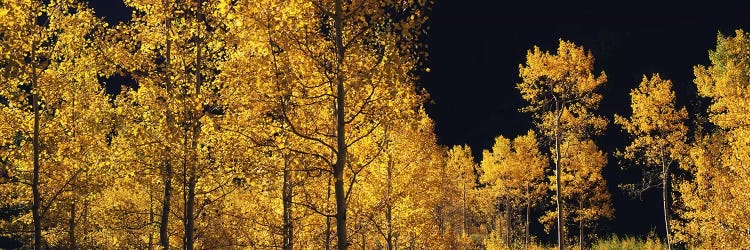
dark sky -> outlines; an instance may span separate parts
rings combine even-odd
[[[679,105],[694,109],[695,89],[693,82],[693,65],[708,63],[707,51],[715,47],[717,33],[732,34],[736,28],[750,29],[750,16],[744,2],[696,1],[579,1],[551,1],[525,0],[513,1],[445,0],[436,2],[432,12],[428,39],[430,58],[428,62],[431,72],[424,75],[421,84],[429,90],[434,104],[428,106],[428,112],[435,122],[440,143],[444,145],[468,144],[473,148],[475,156],[480,156],[482,149],[490,149],[496,135],[512,137],[526,132],[531,126],[530,116],[517,111],[524,103],[514,85],[519,81],[518,66],[524,62],[526,51],[538,44],[543,50],[554,51],[560,38],[572,41],[592,51],[596,61],[597,72],[605,71],[609,80],[602,92],[601,114],[612,120],[613,113],[629,115],[629,90],[639,83],[643,74],[661,73],[662,78],[672,79],[677,92]],[[637,170],[621,170],[616,158],[611,157],[604,171],[613,200],[616,216],[614,222],[606,224],[603,228],[622,235],[646,234],[655,227],[658,233],[663,231],[659,189],[647,193],[641,201],[628,199],[617,187],[618,183],[637,180]],[[629,142],[617,126],[611,125],[605,134],[595,142],[609,154]]]
[[[715,46],[717,32],[732,34],[737,28],[750,28],[750,15],[742,3],[711,1],[678,1],[606,0],[594,1],[486,0],[438,0],[432,11],[428,39],[430,57],[427,63],[432,72],[424,74],[421,84],[431,93],[433,104],[427,106],[428,113],[435,121],[439,142],[444,145],[469,144],[474,150],[475,157],[481,155],[481,150],[491,148],[495,136],[500,134],[511,137],[524,133],[532,126],[529,116],[516,111],[524,104],[514,84],[519,81],[518,65],[524,62],[526,51],[536,44],[544,50],[556,50],[559,38],[572,41],[592,51],[595,58],[597,71],[605,71],[609,79],[604,88],[601,114],[611,119],[614,113],[627,114],[629,110],[629,90],[639,83],[643,75],[657,72],[674,82],[681,106],[687,105],[690,111],[695,89],[692,79],[692,65],[708,63],[707,51]],[[620,182],[637,179],[635,170],[622,171],[614,158],[610,157],[610,163],[605,169],[604,174],[613,197],[616,219],[604,225],[603,230],[620,234],[644,234],[655,228],[660,233],[663,225],[658,191],[648,193],[642,201],[628,199],[617,187]],[[92,6],[111,23],[131,16],[120,0],[92,0]],[[606,134],[597,139],[597,144],[610,154],[627,143],[620,129],[611,125]]]
[[[660,1],[595,1],[591,2],[569,1],[517,1],[510,3],[503,1],[439,1],[432,11],[429,35],[431,73],[424,75],[422,84],[430,91],[435,104],[429,107],[430,114],[436,120],[441,143],[449,145],[466,143],[479,148],[490,148],[494,135],[501,134],[513,136],[526,131],[530,123],[529,116],[516,111],[524,104],[514,85],[519,81],[518,65],[524,62],[526,51],[536,45],[545,50],[556,50],[559,38],[570,40],[591,50],[596,60],[597,71],[605,71],[609,79],[603,92],[602,112],[606,115],[626,112],[629,101],[628,90],[640,82],[642,75],[658,72],[665,78],[672,79],[680,94],[693,94],[692,65],[708,63],[707,51],[715,46],[717,32],[732,35],[735,29],[745,27],[750,21],[750,15],[738,6],[718,6],[710,1],[692,3],[688,1],[678,4],[656,3]]]

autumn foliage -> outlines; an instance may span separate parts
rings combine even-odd
[[[745,207],[750,206],[748,164],[750,97],[750,35],[740,30],[733,36],[719,36],[716,50],[709,52],[711,64],[694,68],[698,95],[712,100],[705,117],[697,115],[691,128],[687,111],[676,106],[672,82],[656,74],[646,77],[632,93],[631,116],[613,118],[630,136],[632,143],[613,155],[597,147],[597,140],[609,124],[609,119],[597,113],[607,75],[594,72],[594,54],[564,39],[553,53],[534,46],[519,67],[519,82],[514,85],[527,104],[520,110],[534,117],[533,129],[511,138],[500,135],[478,160],[469,146],[439,146],[434,123],[423,107],[430,98],[419,82],[425,56],[424,35],[430,1],[370,0],[264,0],[124,1],[133,12],[129,21],[110,26],[82,1],[68,0],[37,1],[27,0],[0,3],[0,239],[17,244],[9,247],[44,249],[270,249],[493,249],[534,247],[542,236],[533,234],[531,224],[543,226],[560,249],[568,245],[591,246],[602,223],[616,218],[607,184],[602,172],[615,155],[644,170],[644,183],[623,183],[633,193],[662,187],[664,219],[668,245],[716,249],[750,245],[750,215]]]

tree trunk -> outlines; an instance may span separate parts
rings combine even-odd
[[[71,198],[69,221],[68,222],[68,241],[70,249],[77,249],[76,238],[75,234],[76,220],[76,201],[75,196]],[[73,97],[71,99],[71,105],[73,109],[71,116],[71,120],[75,128],[76,122],[76,102],[75,93],[73,93]],[[77,172],[71,176],[70,183],[71,191],[76,191]],[[73,129],[71,138],[75,138],[77,135],[77,130]],[[73,88],[77,88],[76,87],[74,82]]]
[[[88,220],[88,212],[89,210],[88,205],[88,201],[84,200],[84,208],[82,212],[83,213],[82,217],[83,221],[83,225],[84,225],[82,229],[83,231],[83,237],[82,239],[85,245],[86,244],[91,245],[91,242],[87,242],[88,228],[87,230]]]
[[[173,170],[170,162],[165,162],[165,167],[164,190],[163,195],[161,216],[159,225],[160,235],[160,244],[163,249],[168,250],[170,245],[169,244],[169,239],[168,228],[170,208],[171,199],[172,193],[171,194],[172,186],[171,182],[172,180],[172,174]]]
[[[32,208],[32,216],[34,231],[34,249],[38,250],[42,249],[41,219],[40,209],[41,211],[41,197],[39,187],[39,178],[40,164],[39,160],[40,150],[39,136],[40,136],[39,126],[40,114],[38,102],[39,102],[38,94],[33,91],[37,91],[37,80],[36,65],[34,65],[35,60],[35,43],[32,47],[31,57],[32,63],[32,107],[34,115],[33,126],[33,136],[32,140],[33,152],[33,165],[32,188],[33,201]]]
[[[346,229],[346,204],[344,192],[343,175],[343,160],[339,160],[341,168],[337,168],[335,172],[335,198],[337,207],[336,208],[336,219],[337,241],[337,248],[340,250],[344,250],[348,248],[347,234]]]
[[[197,139],[200,129],[200,125],[196,114],[193,118],[193,128],[191,142],[191,157],[194,158],[191,164],[184,163],[190,166],[187,167],[187,191],[185,209],[185,223],[184,227],[185,233],[185,237],[184,241],[186,250],[192,250],[194,246],[195,217],[196,219],[195,210],[195,202],[196,196],[195,191],[197,180],[198,180],[196,167],[197,161]],[[197,81],[196,86],[196,95],[200,95],[200,73],[200,67],[198,63],[196,77]],[[197,57],[196,61],[199,62],[200,56],[200,49],[197,49]]]
[[[579,222],[579,245],[581,250],[585,249],[584,248],[583,237],[583,224],[582,220],[580,221]]]
[[[194,222],[195,220],[194,209],[195,193],[196,179],[194,176],[190,176],[188,183],[188,198],[186,206],[186,210],[185,237],[185,250],[192,250],[194,247]]]
[[[71,202],[70,209],[70,213],[68,225],[69,229],[68,231],[69,245],[70,249],[77,249],[76,245],[75,228],[76,222],[75,224],[75,219],[76,209],[75,202]]]
[[[563,237],[564,233],[562,213],[563,207],[561,196],[561,167],[560,137],[560,120],[562,112],[559,102],[555,96],[555,109],[556,115],[554,133],[555,139],[555,164],[556,192],[557,226],[558,245],[558,249],[561,250],[565,249]]]
[[[583,233],[583,219],[581,218],[579,218],[579,246],[581,250],[585,249],[584,248]],[[583,206],[582,202],[579,202],[579,211],[583,211]]]
[[[394,249],[393,245],[393,241],[392,220],[392,209],[390,205],[386,203],[386,212],[385,210],[386,216],[386,249],[388,250],[392,250]]]
[[[153,189],[151,185],[149,185],[149,225],[153,225],[155,223],[154,218],[155,220],[154,208],[154,204]],[[149,230],[148,245],[148,249],[150,250],[154,248],[153,245],[153,235],[154,237],[152,230]]]
[[[282,191],[283,213],[283,250],[293,250],[293,235],[292,208],[292,204],[293,200],[292,195],[293,189],[291,177],[291,174],[288,168],[288,156],[284,155],[283,178]]]
[[[348,249],[346,221],[346,205],[343,175],[344,168],[346,163],[347,151],[345,128],[345,101],[344,76],[341,71],[345,53],[343,43],[343,5],[342,0],[335,0],[334,27],[335,25],[335,39],[337,58],[336,80],[337,82],[337,95],[336,118],[337,159],[334,167],[335,189],[336,209],[337,246],[339,250],[343,250]]]
[[[189,167],[189,172],[188,191],[185,212],[186,221],[185,226],[185,250],[192,250],[194,247],[194,243],[195,221],[196,217],[194,209],[195,199],[195,190],[198,179],[198,175],[196,167],[197,161],[198,136],[201,130],[200,118],[202,115],[202,110],[193,110],[191,118],[192,120],[192,128],[191,149],[193,160]],[[195,48],[196,52],[195,63],[195,97],[199,103],[200,102],[199,97],[201,94],[202,80],[202,52],[201,47],[202,41],[200,37],[200,28],[198,28],[196,37]],[[197,21],[201,20],[201,14],[202,0],[197,0],[196,19]]]
[[[188,227],[188,219],[191,215],[189,214],[188,207],[188,200],[190,199],[188,193],[188,189],[189,184],[188,177],[188,142],[188,129],[184,127],[183,132],[183,140],[182,179],[182,194],[183,216],[182,220],[183,226],[183,236],[182,241],[183,245],[183,249],[188,249],[188,231],[190,230]]]
[[[164,161],[164,184],[163,191],[162,208],[159,225],[159,244],[164,250],[168,250],[170,246],[169,241],[168,226],[172,192],[172,181],[173,169],[170,161]],[[171,41],[169,34],[171,27],[171,22],[169,18],[166,18],[165,22],[166,30],[166,42],[165,71],[165,82],[168,93],[171,93],[171,80],[169,76],[169,67],[171,63]],[[172,114],[167,106],[167,121],[170,122]]]
[[[386,249],[388,250],[392,250],[394,249],[393,244],[393,240],[392,219],[392,208],[390,204],[386,204],[386,212],[385,210],[386,216]]]
[[[462,190],[462,236],[466,236],[467,234],[467,224],[466,207],[467,209],[466,202],[466,186],[465,179],[462,175],[462,185],[463,183]]]
[[[385,150],[388,157],[387,161],[386,192],[385,202],[386,210],[385,208],[386,226],[386,250],[394,250],[393,241],[392,218],[392,206],[391,202],[392,182],[392,173],[393,163],[391,155],[388,151],[388,144],[386,141]],[[388,131],[386,126],[386,136]]]
[[[662,191],[663,199],[663,210],[664,216],[666,237],[667,249],[671,250],[670,230],[669,221],[669,185],[668,164],[663,167],[663,193]]]
[[[172,193],[171,194],[172,186],[171,182],[172,180],[172,174],[173,170],[170,162],[165,162],[164,192],[163,193],[162,208],[160,221],[159,225],[160,239],[160,245],[163,249],[168,250],[170,246],[169,243],[168,225],[169,221],[170,205]]]
[[[326,216],[326,224],[324,242],[324,249],[327,250],[331,250],[331,244],[330,246],[331,240],[331,218],[330,216]],[[326,204],[327,210],[330,203],[331,191],[331,178],[328,179]]]
[[[512,248],[511,243],[512,238],[511,231],[512,230],[511,223],[511,210],[510,199],[506,197],[506,243],[508,247],[508,248]]]
[[[529,243],[530,237],[529,239],[530,233],[530,201],[527,200],[526,210],[526,214],[525,231],[525,238],[524,236],[525,248],[528,249],[529,249]],[[528,191],[528,186],[527,188],[527,193]]]

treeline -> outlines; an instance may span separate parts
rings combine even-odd
[[[437,145],[433,123],[422,107],[429,97],[417,84],[426,47],[418,41],[424,36],[429,1],[367,0],[345,1],[292,0],[178,1],[129,0],[124,3],[134,11],[130,21],[111,27],[82,2],[69,0],[3,2],[0,6],[0,210],[0,238],[8,247],[68,249],[242,248],[321,249],[413,249],[520,248],[538,242],[528,229],[531,221],[541,221],[561,246],[590,244],[601,221],[615,219],[602,171],[608,157],[594,142],[611,120],[596,113],[607,75],[593,72],[594,57],[579,46],[563,40],[555,53],[533,48],[519,70],[520,82],[515,85],[528,105],[521,110],[535,117],[532,131],[515,138],[498,137],[477,166],[468,146],[445,147]],[[712,64],[694,68],[699,95],[711,101],[707,111],[693,115],[677,107],[671,82],[654,73],[631,92],[633,114],[613,120],[632,136],[632,144],[615,154],[645,171],[643,182],[622,186],[635,194],[650,188],[663,188],[664,211],[669,244],[688,247],[719,248],[750,245],[748,177],[748,126],[750,67],[749,34],[739,30],[734,37],[719,36],[716,50],[709,53]],[[108,93],[118,77],[129,82],[118,93]]]
[[[527,105],[520,110],[530,113],[534,119],[534,129],[513,139],[498,136],[491,150],[484,150],[480,165],[473,167],[478,183],[470,192],[471,202],[479,205],[469,209],[472,233],[489,236],[483,239],[484,247],[491,249],[535,248],[539,246],[529,232],[529,225],[532,220],[540,221],[557,242],[558,249],[567,246],[587,248],[598,238],[596,227],[604,221],[614,219],[614,212],[602,173],[609,157],[597,147],[594,140],[609,125],[609,119],[596,114],[602,96],[598,91],[607,80],[604,71],[597,75],[593,71],[594,58],[591,53],[568,41],[561,40],[556,52],[541,51],[537,46],[528,51],[525,63],[519,66],[520,81],[516,86]],[[630,144],[613,153],[621,166],[643,170],[641,181],[637,183],[617,183],[626,192],[636,197],[650,189],[661,189],[662,211],[652,211],[663,215],[666,248],[709,249],[741,248],[750,245],[750,194],[744,191],[750,187],[750,168],[746,167],[750,160],[750,67],[750,34],[738,29],[733,36],[718,35],[716,48],[708,53],[711,64],[694,66],[694,83],[697,87],[699,101],[704,109],[691,114],[676,105],[672,82],[656,73],[644,76],[637,88],[631,90],[631,112],[628,116],[614,115],[614,123],[629,135]]]

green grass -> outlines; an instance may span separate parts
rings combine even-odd
[[[660,239],[656,237],[654,233],[650,233],[646,238],[642,237],[628,236],[622,237],[615,235],[600,239],[585,249],[600,250],[659,250],[666,249],[666,246],[662,243]],[[489,238],[489,235],[485,234],[473,234],[469,236],[475,243],[479,244],[477,249],[498,250],[508,249],[501,241],[494,242],[485,240]],[[529,249],[536,250],[551,250],[558,249],[553,245],[542,245],[538,243],[532,243]],[[572,246],[568,246],[569,249],[582,249],[577,245]]]
[[[645,239],[631,236],[619,237],[617,235],[613,235],[607,238],[601,239],[596,242],[592,245],[592,249],[597,250],[648,250],[667,249],[658,238],[652,233],[647,237]]]

